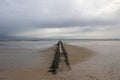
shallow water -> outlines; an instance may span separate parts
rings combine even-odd
[[[30,49],[31,47],[31,49],[36,48],[40,49],[46,47],[44,48],[51,46],[57,42],[58,41],[53,40],[55,41],[10,41],[4,42],[0,42],[0,48],[1,46],[4,47],[13,47],[22,48],[26,48]]]
[[[40,51],[50,47],[54,45],[57,42],[53,41],[11,41],[13,42],[9,41],[11,42],[7,41],[9,42],[0,42],[0,69],[10,69],[8,68],[12,69],[25,68],[29,68],[36,67],[38,66],[38,62],[39,64],[43,58],[43,57],[39,55],[43,52],[40,52]]]

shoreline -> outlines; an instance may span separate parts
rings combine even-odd
[[[68,54],[68,57],[70,65],[72,69],[68,71],[60,71],[55,75],[48,73],[49,68],[52,63],[55,51],[56,46],[55,45],[46,49],[42,50],[36,49],[36,50],[18,49],[14,48],[5,50],[5,49],[0,48],[0,53],[4,52],[5,53],[15,53],[22,54],[20,53],[27,54],[29,53],[29,56],[34,55],[35,55],[35,60],[37,55],[38,57],[38,59],[36,64],[34,65],[37,67],[33,67],[21,69],[13,69],[1,70],[0,68],[0,80],[118,80],[120,79],[119,74],[120,76],[120,62],[119,64],[120,58],[119,59],[120,55],[119,45],[116,43],[118,45],[113,44],[109,45],[105,45],[106,41],[102,46],[100,42],[99,44],[101,45],[90,45],[82,46],[80,47],[65,43],[64,46]],[[27,58],[26,56],[25,59]],[[92,42],[91,44],[93,44]]]

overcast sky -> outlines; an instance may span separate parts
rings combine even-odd
[[[0,39],[26,39],[53,38],[78,39],[120,39],[120,0],[0,0]]]

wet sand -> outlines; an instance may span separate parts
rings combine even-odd
[[[120,80],[120,76],[119,78],[120,72],[120,55],[119,53],[120,51],[118,46],[114,46],[108,47],[101,46],[83,47],[79,47],[71,45],[65,44],[64,45],[64,46],[68,54],[69,62],[70,62],[71,70],[68,71],[68,70],[60,72],[59,72],[55,75],[48,73],[49,68],[52,63],[55,51],[56,46],[51,47],[51,48],[40,51],[39,50],[35,50],[36,54],[37,54],[41,57],[40,60],[38,60],[36,64],[33,64],[37,66],[23,68],[19,68],[13,69],[15,68],[9,69],[0,69],[0,80]],[[7,49],[7,51],[13,51],[13,49]],[[3,50],[2,47],[1,49],[0,47],[0,54]],[[101,52],[96,49],[101,49]],[[117,53],[113,52],[116,51]],[[26,48],[25,52],[27,50]],[[17,49],[16,53],[18,51]],[[34,53],[34,50],[33,51]]]

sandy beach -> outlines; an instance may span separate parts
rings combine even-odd
[[[16,67],[12,66],[12,64],[14,65],[18,63],[14,62],[15,59],[14,58],[10,58],[12,59],[6,57],[4,60],[14,60],[11,62],[11,66],[8,68],[1,67],[0,70],[0,80],[120,80],[120,76],[119,78],[120,72],[120,54],[119,45],[98,45],[81,45],[81,47],[77,45],[73,45],[65,43],[64,46],[68,54],[69,62],[70,62],[71,70],[58,71],[56,75],[54,75],[48,72],[49,68],[52,63],[56,47],[55,45],[43,50],[35,49],[26,49],[12,48],[0,47],[0,53],[23,53],[24,51],[24,54],[30,53],[32,54],[28,54],[33,56],[33,54],[34,54],[38,56],[38,58],[33,60],[32,65],[25,65],[21,66],[19,65]],[[24,62],[25,57],[24,59],[23,57],[23,62]],[[27,60],[25,64],[28,63]],[[1,55],[5,56],[4,54]],[[3,60],[2,58],[0,60]],[[3,62],[1,61],[0,61],[1,63]],[[21,64],[22,62],[22,61],[20,62]],[[29,59],[28,60],[29,62]]]

